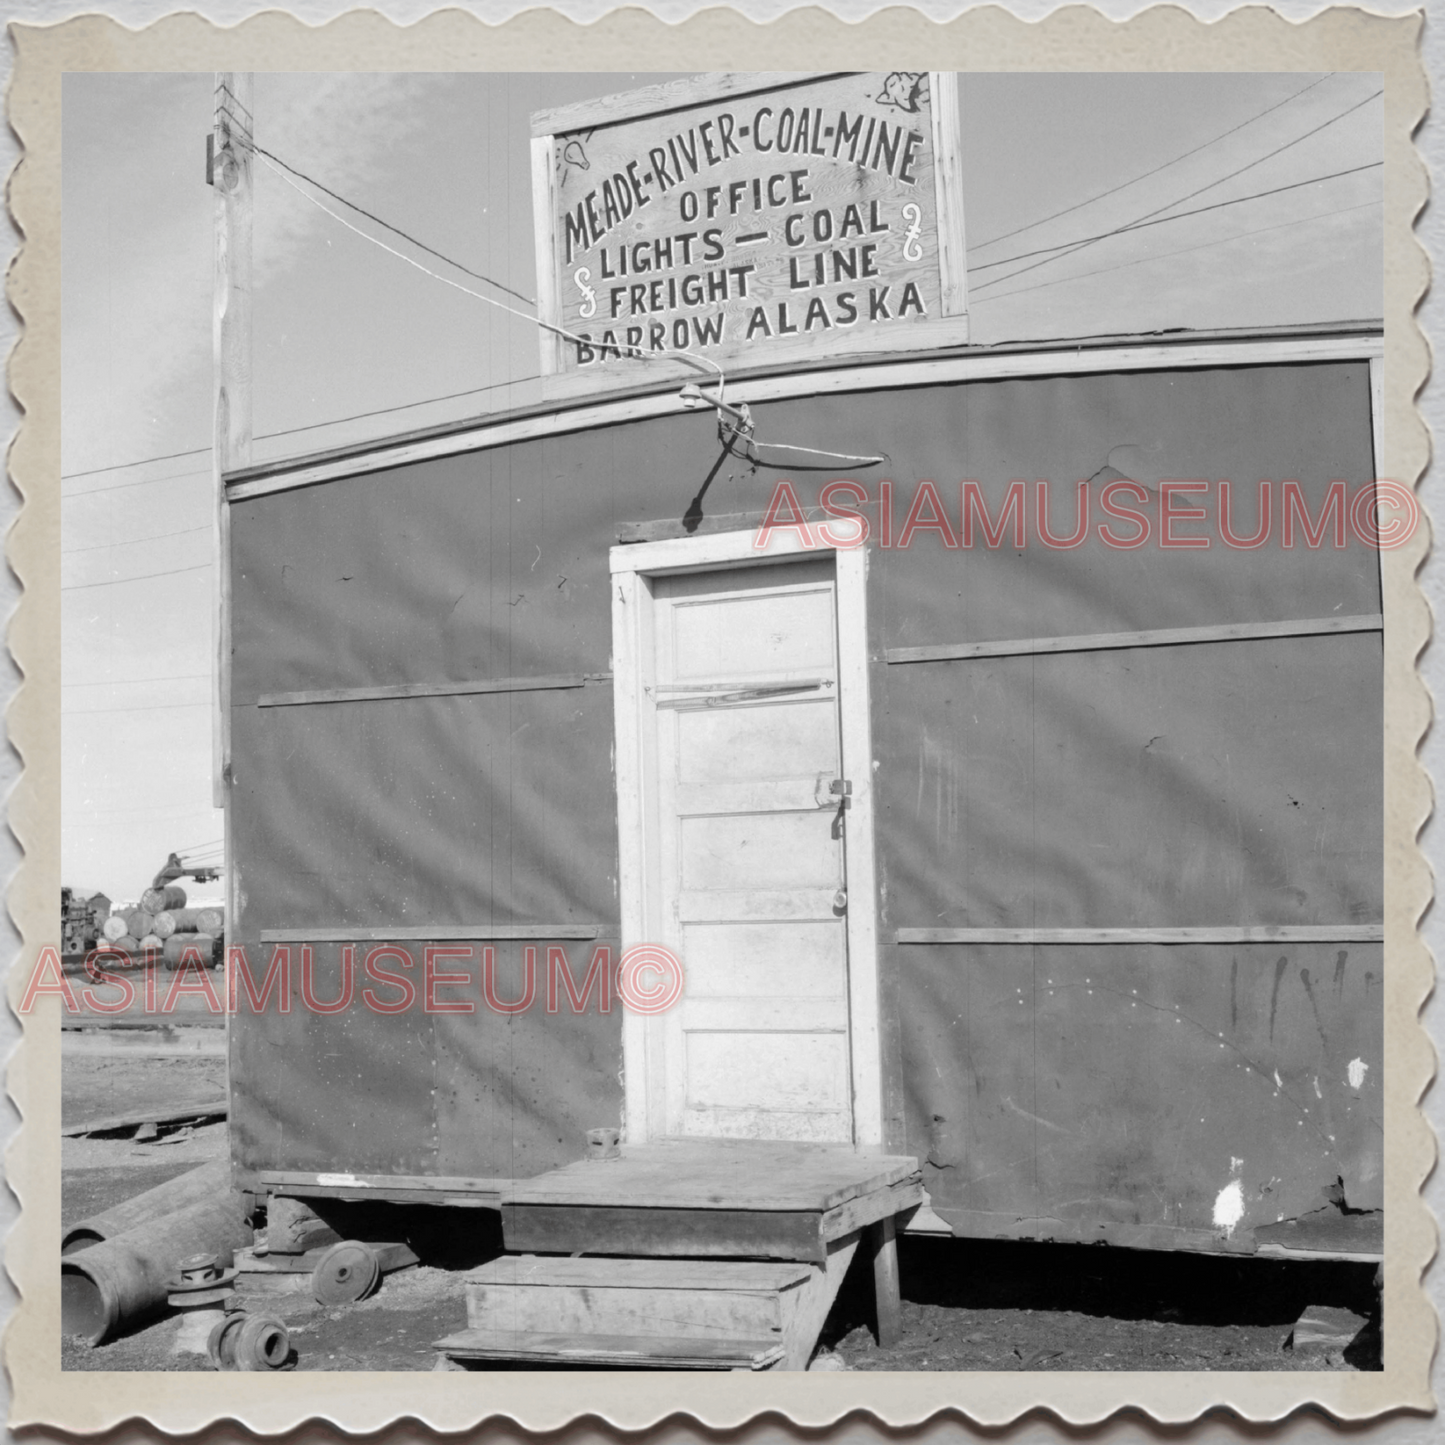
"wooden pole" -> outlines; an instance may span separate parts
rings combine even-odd
[[[225,474],[250,463],[252,436],[251,397],[252,75],[223,71],[216,74],[213,129],[208,148],[207,178],[215,190],[215,251],[213,341],[215,400],[213,443],[215,575],[213,602],[213,803],[226,809],[231,778],[229,748],[229,700],[230,686],[229,519],[224,487]]]
[[[900,1287],[898,1268],[895,1220],[891,1215],[868,1227],[868,1237],[873,1263],[876,1310],[877,1342],[880,1348],[889,1348],[898,1343],[902,1335]]]

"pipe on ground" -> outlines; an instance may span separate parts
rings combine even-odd
[[[65,1255],[104,1241],[183,1208],[225,1193],[230,1189],[230,1162],[223,1158],[209,1162],[129,1199],[102,1213],[77,1222],[62,1233],[61,1252]]]
[[[193,1254],[215,1254],[223,1268],[232,1265],[235,1249],[251,1244],[253,1236],[242,1195],[228,1189],[176,1211],[150,1219],[104,1241],[61,1257],[62,1333],[98,1344],[166,1309],[167,1279],[175,1275],[180,1261]]]

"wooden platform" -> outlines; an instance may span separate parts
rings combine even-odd
[[[766,1369],[783,1359],[784,1347],[776,1340],[697,1340],[680,1343],[647,1336],[593,1336],[582,1338],[565,1334],[523,1333],[477,1330],[466,1330],[436,1342],[435,1348],[450,1361],[510,1361],[536,1364],[549,1363],[595,1366],[602,1365],[683,1369]]]
[[[880,1343],[892,1343],[900,1329],[894,1218],[918,1208],[924,1198],[916,1159],[864,1153],[842,1146],[728,1140],[680,1140],[625,1147],[617,1159],[585,1161],[503,1187],[500,1198],[506,1255],[469,1274],[466,1285],[469,1328],[436,1344],[445,1361],[524,1360],[678,1368],[806,1369],[847,1269],[865,1239],[873,1267]]]
[[[918,1206],[923,1196],[917,1161],[911,1157],[862,1154],[849,1147],[739,1140],[679,1140],[624,1147],[619,1159],[579,1162],[503,1189],[500,1198],[504,1240],[508,1251],[678,1257],[766,1258],[826,1262],[831,1242]]]
[[[1333,1205],[1298,1218],[1256,1228],[1255,1235],[1259,1256],[1312,1260],[1327,1259],[1368,1263],[1382,1261],[1384,1256],[1384,1227],[1382,1211],[1344,1213]]]

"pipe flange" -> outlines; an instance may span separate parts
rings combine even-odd
[[[167,1291],[172,1295],[214,1290],[232,1284],[239,1272],[237,1268],[221,1269],[215,1254],[197,1254],[182,1260],[178,1267],[178,1275],[163,1282]]]

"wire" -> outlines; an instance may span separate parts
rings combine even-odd
[[[136,545],[211,530],[211,524],[205,525],[162,534],[122,541],[116,541],[79,547],[61,549],[61,555],[70,555],[83,552]]]
[[[978,298],[978,305],[1103,274],[1154,261],[1159,261],[1181,255],[1300,224],[1298,220],[1292,219],[1286,222],[1215,239],[1193,246],[1170,252],[1136,258],[1114,265],[1087,272],[1038,283],[985,297]],[[1332,210],[1307,218],[1310,221],[1317,221],[1363,209],[1378,207],[1381,201],[1370,201],[1359,205]]]
[[[1363,100],[1359,101],[1346,110],[1342,110],[1338,116],[1330,116],[1328,121],[1324,121],[1312,130],[1306,130],[1304,136],[1297,136],[1292,140],[1287,140],[1283,146],[1278,146],[1258,159],[1254,160],[1225,176],[1204,186],[1199,186],[1198,191],[1192,191],[1187,195],[1183,195],[1174,201],[1170,201],[1168,205],[1162,205],[1137,217],[1127,225],[1122,225],[1104,236],[1090,237],[1070,246],[1065,252],[1066,256],[1072,256],[1075,251],[1084,250],[1084,246],[1092,246],[1096,241],[1107,240],[1108,236],[1117,236],[1125,231],[1137,230],[1141,225],[1153,225],[1157,224],[1153,218],[1161,212],[1170,210],[1186,201],[1190,201],[1197,195],[1202,195],[1206,191],[1211,191],[1218,185],[1224,185],[1224,181],[1233,181],[1234,177],[1240,175],[1272,159],[1292,146],[1296,146],[1300,143],[1339,120],[1344,120],[1345,116],[1383,95],[1385,91],[1375,91]],[[1038,270],[1040,266],[1048,266],[1050,261],[1062,259],[1057,256],[1049,256],[1029,266],[1022,266],[1005,276],[999,276],[977,289],[983,290],[1007,280],[1012,280],[1014,276],[1022,276],[1031,270]],[[1273,191],[1262,191],[1252,197],[1236,197],[1237,201],[1253,201],[1263,195],[1273,195],[1278,193]],[[987,270],[989,266],[999,266],[1005,262],[988,262],[982,266],[974,267],[975,270]],[[1211,207],[1202,207],[1195,211],[1183,211],[1178,213],[1182,215],[1198,215],[1200,210],[1211,210]],[[1320,181],[1331,181],[1335,176],[1319,176]],[[1280,186],[1281,191],[1288,191],[1296,186]],[[1163,220],[1178,220],[1179,217],[1163,217]],[[1231,205],[1229,201],[1220,201],[1217,205]],[[1371,169],[1366,166],[1358,166],[1354,169]],[[1298,182],[1299,185],[1309,185],[1313,182]],[[1351,172],[1337,172],[1337,175],[1347,175]],[[1054,251],[1058,251],[1062,247],[1048,247]],[[1037,257],[1040,251],[1028,251]],[[1022,260],[1023,256],[1016,256],[1013,260]],[[1384,165],[1383,159],[1375,165]]]
[[[81,590],[105,586],[118,585],[152,578],[173,576],[197,570],[209,569],[213,564],[209,561],[182,568],[168,569],[122,578],[118,578],[83,584],[71,584],[60,587],[60,591]]]
[[[248,138],[252,149],[261,156],[274,162],[343,205],[378,224],[421,249],[474,278],[534,307],[538,304],[536,300],[490,277],[475,271],[432,247],[405,231],[338,193]]]
[[[535,374],[503,380],[455,392],[349,415],[320,422],[258,434],[254,440],[262,441],[429,405],[539,380],[539,376]],[[110,471],[116,471],[185,456],[202,454],[212,451],[211,446],[186,452],[139,459],[84,471],[62,474],[62,481]],[[160,482],[209,475],[204,472],[192,472],[65,493],[66,499]]]
[[[593,343],[537,316],[529,315],[494,298],[478,292],[436,272],[346,220],[301,187],[268,159],[265,153],[256,148],[264,164],[300,195],[353,233],[431,277],[491,306],[522,319],[579,347],[590,347]],[[622,351],[623,356],[635,360],[652,361],[669,357],[678,357],[710,367],[724,380],[725,375],[719,363],[686,348],[667,348],[654,352]],[[457,263],[443,257],[450,264],[466,270]]]
[[[118,466],[134,466],[202,454],[211,450],[210,446],[142,459],[138,461],[62,474],[62,480],[74,479],[117,469]],[[164,477],[152,480],[166,480]]]
[[[1123,226],[1099,236],[1090,237],[1068,245],[1066,255],[1104,239],[1133,230],[1145,225],[1158,224],[1153,219],[1163,212],[1183,203],[1271,159],[1314,135],[1383,94],[1381,89],[1334,116],[1302,135],[1280,146],[1231,173],[1148,213]],[[1006,276],[986,283],[984,287],[1002,282],[1047,264],[1058,257],[1050,256],[1029,266],[1022,267]],[[1015,256],[1012,260],[1019,260],[1031,255],[1042,255],[1046,251],[1058,252],[1065,247],[1052,247]],[[1236,201],[1255,199],[1278,191],[1265,191],[1249,197],[1236,198]],[[1008,264],[1008,260],[981,265],[972,269],[979,270],[1002,264]],[[1310,182],[1302,182],[1278,188],[1285,191]],[[1206,207],[1196,211],[1180,213],[1180,216],[1199,213],[1213,207]],[[1346,171],[1315,179],[1322,180],[1352,172]],[[1227,205],[1235,202],[1222,202],[1217,205]],[[1165,221],[1179,217],[1164,217]],[[1371,167],[1366,166],[1352,169],[1367,169]],[[1372,164],[1383,165],[1383,161]]]
[[[213,675],[209,672],[198,674],[169,675],[158,677],[149,677],[110,681],[67,683],[61,683],[62,689],[85,687],[106,687],[129,686],[178,680],[197,680],[203,678],[209,678]]]
[[[167,703],[120,707],[111,707],[80,709],[60,709],[63,716],[94,715],[98,716],[131,712],[198,708],[211,706],[210,701],[187,703]]]
[[[1377,161],[1236,198],[1207,205],[1173,215],[1141,220],[1115,230],[1077,241],[1031,251],[997,262],[985,263],[973,269],[977,271],[1003,265],[1032,256],[1044,255],[1049,259],[1063,259],[1051,253],[1076,251],[1096,242],[1254,200],[1320,183],[1383,166],[1383,161]],[[1036,267],[1024,267],[1019,270],[985,283],[978,289],[1003,283]]]
[[[193,479],[210,475],[208,471],[195,471],[187,473],[173,474],[164,477],[148,478],[132,482],[123,482],[76,491],[63,492],[61,500],[66,501],[81,497],[169,481]],[[129,467],[143,465],[148,458],[140,461],[118,465]]]
[[[1212,189],[1264,163],[1316,134],[1384,94],[1382,89],[1375,92],[1296,138],[1283,144],[1272,151],[1207,184],[1148,214],[1139,220],[1147,220]]]
[[[1175,165],[1224,139],[1296,99],[1332,76],[1327,73],[1288,97],[1213,138],[1140,175],[1073,205],[985,241],[973,243],[975,251],[1048,223],[1103,199]]]

